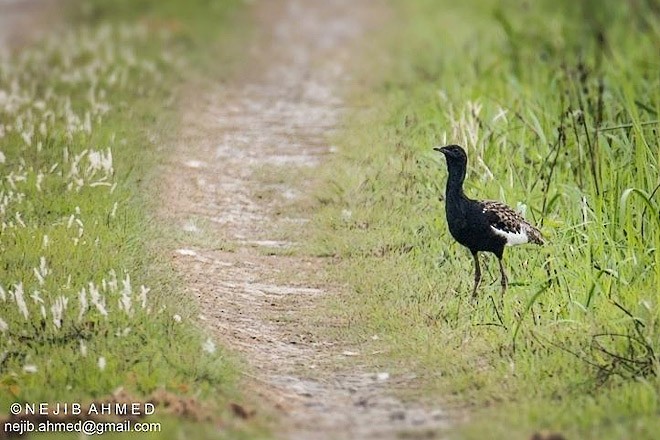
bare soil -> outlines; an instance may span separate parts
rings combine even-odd
[[[284,207],[310,196],[311,184],[303,179],[272,179],[272,175],[300,174],[300,170],[321,167],[332,152],[328,140],[346,107],[342,96],[350,82],[350,64],[366,34],[380,25],[388,13],[382,0],[328,0],[322,1],[270,0],[251,4],[258,29],[246,69],[230,82],[191,92],[183,110],[182,131],[166,166],[161,215],[182,232],[181,244],[171,250],[172,259],[185,280],[188,292],[199,302],[203,321],[224,345],[240,353],[249,365],[245,386],[265,405],[258,410],[275,415],[274,433],[277,438],[300,439],[438,438],[449,421],[442,410],[419,402],[401,401],[398,391],[415,387],[415,377],[373,370],[360,356],[361,347],[349,347],[320,333],[314,320],[324,296],[339,294],[340,289],[322,276],[331,260],[306,256],[296,250],[296,242],[283,240],[282,230],[307,227],[308,218],[291,215]]]
[[[47,31],[50,31],[57,23],[57,14],[54,14],[56,6],[61,2],[58,0],[0,0],[0,51],[13,50],[17,49],[33,41],[35,41]]]

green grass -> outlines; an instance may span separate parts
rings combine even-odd
[[[12,402],[78,402],[108,395],[121,387],[140,397],[162,388],[198,398],[216,408],[222,418],[230,418],[225,403],[241,397],[236,389],[237,361],[221,348],[215,349],[197,325],[196,308],[184,295],[160,250],[163,226],[155,225],[150,215],[158,179],[155,169],[163,153],[160,143],[174,132],[165,127],[173,125],[178,85],[200,71],[201,60],[215,53],[214,59],[225,65],[212,67],[218,76],[233,63],[226,41],[234,42],[240,1],[219,2],[189,1],[184,9],[177,1],[112,2],[96,1],[70,4],[72,28],[0,60],[0,353],[0,407],[5,413]],[[179,429],[204,436],[218,429],[166,420],[169,435],[176,436]]]
[[[381,43],[389,59],[365,67],[354,101],[360,109],[350,116],[338,143],[342,145],[319,190],[313,253],[339,256],[337,276],[346,281],[351,292],[329,305],[351,326],[339,336],[361,342],[377,334],[386,355],[376,362],[414,367],[439,397],[451,407],[469,409],[469,421],[455,429],[458,438],[526,438],[538,429],[555,429],[572,438],[654,438],[660,426],[659,369],[660,214],[658,113],[660,106],[657,48],[660,43],[660,14],[656,2],[570,2],[472,1],[460,6],[454,2],[421,1],[392,3],[400,18]],[[469,196],[506,201],[540,227],[550,243],[543,248],[517,247],[504,252],[511,285],[501,305],[496,259],[486,256],[487,270],[478,305],[469,302],[473,271],[470,253],[448,236],[442,198],[447,175],[444,159],[430,148],[451,142],[466,146],[469,158],[466,192]]]

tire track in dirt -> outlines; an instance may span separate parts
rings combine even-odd
[[[390,377],[387,373],[367,370],[355,356],[347,368],[347,349],[334,341],[319,340],[306,316],[316,307],[320,297],[333,294],[333,287],[324,284],[320,276],[327,260],[300,256],[282,256],[281,250],[296,244],[279,241],[281,228],[304,227],[307,218],[291,218],[280,214],[280,208],[310,191],[304,181],[295,189],[264,177],[270,172],[295,173],[302,168],[319,167],[331,151],[326,139],[338,122],[344,104],[340,93],[348,77],[346,69],[356,43],[377,24],[385,5],[377,1],[329,0],[325,1],[273,0],[256,2],[252,6],[259,29],[246,74],[230,83],[195,93],[184,112],[182,133],[166,171],[162,216],[182,230],[188,241],[184,247],[172,250],[174,263],[186,280],[188,291],[200,302],[204,321],[229,348],[241,352],[252,368],[251,387],[273,407],[278,421],[276,436],[291,439],[332,439],[437,437],[448,421],[443,413],[420,404],[406,404],[395,397],[393,391],[406,385],[412,378]]]

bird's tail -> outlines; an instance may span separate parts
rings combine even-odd
[[[540,231],[535,227],[530,225],[529,232],[528,230],[529,242],[531,243],[539,245],[544,245],[546,242],[543,236]]]

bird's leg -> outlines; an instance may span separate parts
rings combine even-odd
[[[505,293],[508,285],[508,279],[504,269],[503,262],[501,258],[498,259],[501,275],[502,295]]]
[[[477,293],[476,295],[477,289],[481,281],[481,275],[480,266],[478,258],[478,252],[474,252],[472,253],[475,265],[475,279],[474,286],[472,294],[472,300],[476,299]]]

